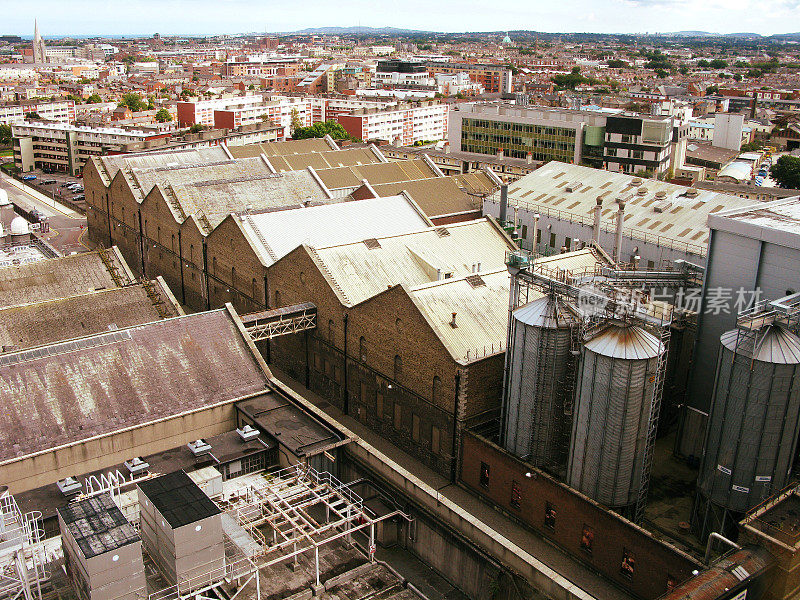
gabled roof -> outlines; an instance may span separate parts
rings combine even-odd
[[[183,315],[182,310],[163,281],[159,280],[145,284],[135,284],[120,288],[106,289],[63,298],[57,298],[8,307],[0,309],[0,348],[14,347],[14,351],[74,338],[106,332],[110,330],[156,321],[160,319]]]
[[[279,156],[286,156],[292,154],[306,154],[314,152],[324,152],[332,150],[338,150],[338,146],[333,141],[328,138],[307,138],[309,139],[291,140],[280,142],[264,142],[252,145],[253,147],[257,146],[260,150],[260,154],[264,154],[268,157]],[[233,148],[230,153],[234,153]]]
[[[382,162],[380,156],[370,148],[353,148],[349,149],[301,154],[294,154],[269,157],[269,162],[279,172],[283,171],[300,170],[311,167],[317,170],[324,169],[351,166],[357,166]]]
[[[403,195],[297,208],[286,210],[247,213],[240,216],[242,228],[263,264],[267,267],[303,243],[312,246],[328,246],[359,241],[372,237],[386,236],[415,231],[428,227],[431,223],[414,203]]]
[[[68,297],[99,289],[108,289],[128,285],[134,282],[134,277],[116,247],[109,249],[60,257],[18,265],[12,265],[0,268],[0,307],[4,307]]]
[[[196,165],[229,160],[230,158],[223,147],[216,146],[207,148],[186,149],[157,152],[145,152],[138,154],[124,154],[109,156],[94,157],[93,159],[106,186],[108,185],[119,170],[125,166],[132,168],[145,168],[162,167],[172,165]]]
[[[306,247],[344,306],[353,306],[395,285],[402,284],[412,287],[445,279],[461,277],[473,273],[480,262],[480,270],[489,271],[505,268],[505,254],[515,246],[493,220],[484,218],[452,225],[427,228],[416,232],[329,247]]]
[[[0,356],[0,395],[3,399],[4,418],[0,430],[0,460],[6,460],[190,411],[241,398],[265,390],[268,378],[239,328],[240,324],[227,308],[154,322]]]
[[[507,332],[510,277],[506,268],[467,275],[462,277],[429,283],[409,289],[407,293],[451,355],[458,362],[467,363],[504,352]],[[455,312],[455,327],[451,326]]]
[[[460,187],[458,181],[452,177],[437,177],[425,179],[372,185],[373,190],[380,196],[394,195],[403,191],[407,192],[429,217],[449,215],[471,211],[480,210],[482,206],[481,198],[477,195],[470,195]]]
[[[372,185],[379,184],[436,177],[437,173],[428,163],[421,159],[416,159],[348,167],[342,167],[318,170],[317,174],[328,189],[356,188],[360,186],[365,178]]]

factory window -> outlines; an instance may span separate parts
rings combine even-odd
[[[541,243],[541,239],[542,233],[541,229],[537,229],[536,234],[536,244]]]
[[[363,403],[366,401],[366,393],[367,395],[366,383],[363,381],[361,381],[359,387],[359,395],[358,400]]]
[[[231,267],[231,288],[234,289],[236,288],[236,271],[235,267]]]
[[[282,306],[281,301],[281,296],[280,291],[276,290],[274,295],[275,299],[275,307],[280,307]]]
[[[412,414],[412,438],[414,442],[420,442],[420,417],[416,414]]]
[[[402,423],[402,408],[399,402],[395,401],[393,407],[394,408],[393,421],[394,428],[398,430],[401,429]]]
[[[212,259],[212,276],[216,276],[217,272],[217,259],[218,258],[214,257]]]
[[[582,534],[580,542],[580,548],[584,551],[590,554],[592,553],[594,536],[593,528],[585,524],[583,526]]]
[[[620,567],[620,571],[622,575],[631,580],[635,571],[635,557],[634,553],[624,548],[622,561]]]
[[[655,261],[649,260],[647,262],[647,269],[649,270],[653,270],[655,266],[654,263],[654,262]]]
[[[441,433],[440,429],[436,426],[431,426],[431,449],[432,453],[437,454],[441,453]]]
[[[384,415],[384,398],[382,394],[376,391],[376,415],[379,420],[383,419]]]
[[[171,245],[171,249],[174,253],[175,249],[175,234],[172,234]]]
[[[441,380],[439,376],[434,376],[433,380],[432,393],[432,402],[435,403],[440,399],[441,391]]]
[[[488,464],[481,462],[480,467],[479,482],[482,487],[488,488],[489,482],[490,468]]]
[[[523,239],[527,239],[527,225],[522,225],[521,236]]]
[[[565,237],[564,247],[568,250],[566,251],[570,251],[572,241],[570,237]]]
[[[551,248],[555,248],[556,244],[556,237],[555,233],[551,233],[550,236],[549,245]]]
[[[395,355],[394,360],[394,377],[395,381],[399,381],[402,375],[402,360],[400,355]]]
[[[367,355],[366,352],[366,344],[365,337],[361,336],[359,339],[359,358],[361,362],[366,362]]]
[[[552,503],[546,501],[545,505],[544,522],[544,526],[554,531],[556,523],[556,512],[555,508]]]
[[[330,319],[328,323],[328,341],[335,345],[335,327],[334,320]]]
[[[510,507],[518,509],[521,507],[521,489],[519,484],[516,480],[512,480],[511,489]]]

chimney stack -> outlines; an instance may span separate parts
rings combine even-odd
[[[625,201],[622,199],[617,199],[618,207],[616,229],[616,236],[613,257],[614,261],[618,263],[620,262],[621,256],[623,232],[624,213],[625,207]]]
[[[601,195],[596,198],[596,204],[594,217],[593,240],[598,247],[600,242],[601,219],[602,207],[603,199]]]
[[[501,226],[505,226],[507,218],[508,198],[508,182],[506,177],[504,175],[500,189],[500,206],[499,219]]]
[[[450,326],[453,328],[457,328],[456,319],[457,314],[458,313],[454,312],[452,314],[452,319],[450,322]]]

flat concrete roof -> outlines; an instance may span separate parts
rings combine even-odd
[[[800,196],[767,202],[754,203],[746,207],[719,212],[708,216],[709,229],[723,231],[766,242],[786,247],[800,250]]]

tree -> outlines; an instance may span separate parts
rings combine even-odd
[[[770,176],[778,183],[780,187],[787,188],[796,189],[800,188],[800,157],[796,157],[788,155],[785,155],[780,157],[774,165],[770,169]]]
[[[206,127],[200,124],[192,124],[189,129],[190,133],[197,133],[203,131]]]
[[[91,104],[96,103],[102,103],[102,98],[96,93],[92,93],[86,100],[86,102]]]
[[[131,92],[123,95],[122,99],[118,106],[125,106],[131,110],[131,112],[138,112],[147,109],[147,103],[143,100],[139,94]]]
[[[154,99],[152,96],[148,96],[147,101],[147,110],[153,110],[155,107]]]
[[[290,122],[290,133],[291,137],[295,138],[295,133],[298,129],[302,129],[302,123],[299,117],[299,113],[296,108],[292,108],[290,112],[291,121]],[[310,137],[315,137],[314,135]]]
[[[7,145],[11,144],[12,140],[12,129],[11,125],[0,124],[0,145]]]
[[[25,115],[25,119],[39,119],[41,118],[38,112],[27,112]]]
[[[610,68],[625,68],[629,66],[630,65],[626,62],[622,60],[618,59],[612,59],[607,62],[607,66]]]
[[[155,117],[156,121],[161,122],[168,122],[172,121],[172,116],[166,108],[162,108],[157,111]]]
[[[330,135],[334,139],[338,140],[345,139],[350,139],[350,136],[344,128],[338,122],[332,121],[326,121],[322,123],[317,123],[309,127],[297,127],[293,129],[292,138],[295,139],[320,138]]]
[[[700,68],[709,68],[710,64],[709,61],[703,59],[703,60],[698,61],[697,66]]]

